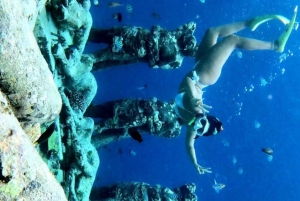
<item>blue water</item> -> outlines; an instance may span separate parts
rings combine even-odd
[[[153,185],[158,184],[172,188],[193,181],[197,186],[196,192],[200,200],[229,200],[296,201],[300,198],[300,179],[298,171],[300,171],[299,152],[300,88],[299,78],[300,68],[299,50],[300,46],[299,31],[294,30],[286,46],[285,53],[289,54],[286,60],[280,62],[280,54],[272,51],[242,51],[243,58],[238,58],[235,52],[230,57],[224,67],[221,77],[215,85],[208,87],[204,96],[206,104],[214,106],[210,113],[218,116],[223,122],[224,131],[216,136],[198,139],[195,144],[199,165],[212,168],[213,174],[199,175],[187,157],[184,146],[185,128],[183,128],[180,136],[173,139],[166,139],[144,134],[142,143],[138,143],[132,139],[128,139],[109,144],[106,149],[98,150],[101,161],[95,186],[101,186],[124,181],[142,181]],[[298,1],[284,0],[277,1],[263,0],[259,1],[215,0],[207,0],[203,5],[199,0],[129,1],[119,1],[133,6],[133,13],[127,13],[125,7],[111,8],[107,7],[108,0],[102,0],[99,7],[92,6],[91,10],[95,27],[108,28],[115,26],[140,26],[148,29],[157,24],[168,29],[174,29],[185,23],[193,21],[197,23],[196,37],[199,42],[206,28],[245,19],[264,14],[281,14],[290,18]],[[176,96],[178,86],[184,74],[192,68],[194,62],[194,58],[185,58],[181,68],[174,70],[150,69],[147,64],[142,63],[116,67],[100,71],[94,73],[98,83],[98,93],[93,103],[97,104],[121,98],[147,98],[156,97],[164,101],[170,101]],[[255,32],[244,30],[237,35],[257,38],[263,40],[275,40],[284,30],[283,24],[273,21],[260,26]],[[262,147],[271,147],[274,151],[273,160],[269,162],[266,154],[260,151]],[[212,187],[214,179],[227,186],[217,194]],[[121,24],[111,17],[112,13],[122,12],[123,18]],[[161,19],[151,17],[152,12],[160,13]],[[265,86],[260,86],[260,77],[269,83]],[[149,88],[142,90],[135,89],[147,83]],[[89,44],[86,52],[90,51],[98,46]],[[137,152],[136,157],[129,154],[130,150]],[[256,129],[254,121],[260,122],[260,127]],[[224,139],[228,142],[230,146],[223,146]],[[232,159],[234,155],[238,163],[233,164]],[[118,148],[123,149],[124,153],[119,155]],[[243,173],[239,175],[238,168],[243,168]],[[254,88],[250,93],[249,88]]]

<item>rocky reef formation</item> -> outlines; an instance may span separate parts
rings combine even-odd
[[[47,166],[39,155],[33,144],[20,125],[4,95],[0,92],[0,152],[0,200],[33,200],[31,201],[40,200],[66,200],[66,198],[63,190]]]
[[[92,139],[92,143],[97,147],[105,145],[113,141],[131,137],[128,133],[128,129],[135,128],[141,133],[148,133],[152,135],[169,138],[177,137],[181,131],[181,126],[175,113],[174,109],[175,103],[173,102],[169,103],[161,101],[156,98],[150,99],[125,99],[108,102],[98,105],[90,106],[86,111],[85,115],[95,118],[101,118],[101,121],[95,123],[95,130],[98,134],[93,135]]]
[[[0,191],[0,200],[66,200],[63,190],[39,155],[32,143],[40,136],[40,124],[54,120],[61,110],[62,102],[58,91],[53,80],[52,75],[40,51],[32,31],[37,15],[41,10],[46,1],[39,0],[31,0],[23,1],[18,0],[14,1],[0,1],[0,38],[1,42],[0,47],[0,63],[1,67],[0,78],[0,86],[1,90],[0,97]]]
[[[180,67],[184,56],[195,56],[196,42],[194,35],[195,23],[188,23],[173,31],[169,31],[158,26],[154,26],[150,31],[139,27],[116,27],[108,30],[92,29],[92,18],[89,11],[91,4],[90,0],[17,0],[15,1],[0,1],[0,20],[1,24],[0,37],[0,90],[0,200],[73,200],[88,201],[92,187],[100,161],[95,146],[101,146],[117,139],[128,137],[128,128],[136,128],[140,131],[164,137],[177,137],[180,133],[180,125],[173,110],[174,104],[163,102],[154,98],[149,100],[133,99],[114,101],[110,104],[112,116],[94,125],[92,113],[84,115],[88,107],[96,94],[97,88],[97,83],[91,71],[117,65],[135,62],[148,62],[151,67],[168,69]],[[93,42],[108,43],[110,47],[88,55],[82,53],[88,39]],[[54,122],[56,128],[49,140],[35,147],[33,143],[40,139],[41,131]],[[143,188],[150,192],[151,187],[143,183],[139,183]],[[102,134],[91,137],[95,130]],[[138,186],[138,182],[128,186]]]
[[[42,53],[46,59],[53,74],[62,99],[63,105],[60,115],[57,121],[59,125],[57,130],[46,143],[40,145],[39,149],[44,158],[57,179],[62,185],[64,189],[68,200],[74,200],[87,201],[93,184],[100,161],[95,147],[91,143],[91,137],[93,132],[94,122],[91,118],[82,116],[95,95],[97,90],[97,84],[95,79],[91,72],[93,61],[90,56],[82,54],[92,25],[92,18],[89,10],[91,5],[90,0],[73,1],[51,0],[41,12],[38,17],[34,32]]]
[[[21,1],[17,1],[16,3],[7,5],[6,1],[1,1],[0,15],[1,29],[1,38],[0,57],[1,73],[0,75],[1,91],[6,94],[12,106],[14,113],[20,122],[35,123],[43,123],[53,120],[59,114],[62,103],[56,86],[52,78],[52,75],[45,60],[41,54],[38,46],[27,18],[33,17],[32,15],[28,16],[24,15],[22,6],[20,6]],[[27,12],[33,13],[38,12],[34,6],[35,9],[27,10]]]
[[[93,70],[102,69],[118,65],[140,62],[147,62],[151,68],[175,69],[181,66],[184,56],[194,56],[197,48],[196,40],[193,34],[196,28],[196,25],[193,21],[171,31],[167,30],[157,25],[152,27],[150,31],[141,27],[131,26],[133,27],[116,27],[109,29],[92,28],[90,33],[89,40],[90,42],[99,43],[104,43],[109,46],[90,55],[94,60]]]
[[[149,200],[154,201],[166,200],[171,201],[197,201],[197,197],[195,193],[196,189],[196,185],[192,183],[186,184],[182,186],[177,188],[171,189],[158,185],[152,186],[146,183],[140,182],[130,182],[126,183],[119,183],[109,186],[98,188],[93,188],[90,199],[92,200],[111,201],[120,200],[124,201],[141,200],[145,201]]]

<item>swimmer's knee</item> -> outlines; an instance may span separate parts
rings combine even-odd
[[[223,38],[225,39],[223,40],[236,41],[239,39],[239,36],[232,34],[230,35],[229,35]]]
[[[229,44],[234,46],[235,48],[239,42],[240,38],[239,36],[232,34],[230,35],[229,35],[225,37],[223,38],[225,39],[223,39],[225,43],[229,45]]]
[[[205,35],[218,35],[218,33],[217,28],[213,27],[209,28],[208,28],[205,33]]]

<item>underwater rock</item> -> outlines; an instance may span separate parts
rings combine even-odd
[[[41,144],[38,148],[42,156],[57,179],[63,186],[68,200],[74,200],[87,201],[92,187],[99,164],[99,157],[95,148],[91,143],[91,136],[93,132],[94,122],[91,118],[83,117],[83,113],[96,95],[97,87],[96,81],[91,71],[93,64],[93,59],[88,55],[82,55],[92,24],[92,18],[89,11],[91,4],[90,0],[73,1],[67,0],[50,0],[38,16],[34,32],[42,53],[48,64],[60,93],[63,101],[63,106],[59,118],[57,118],[57,128],[46,143]]]
[[[52,18],[58,25],[58,33],[65,37],[67,42],[71,42],[72,41],[78,51],[82,53],[86,44],[92,24],[92,17],[89,11],[91,4],[90,0],[72,1],[58,0],[54,1],[49,1],[47,8],[49,10],[49,14],[51,14]]]
[[[41,123],[47,122],[52,120],[60,113],[62,102],[56,86],[53,80],[52,75],[45,60],[41,54],[38,46],[27,18],[25,18],[21,1],[14,1],[10,2],[4,1],[0,1],[0,16],[1,29],[0,38],[1,42],[0,49],[0,63],[1,67],[0,78],[1,91],[5,93],[10,101],[13,111],[20,122]],[[29,2],[35,3],[35,1],[26,1]]]
[[[166,188],[159,185],[152,186],[146,183],[142,182],[128,182],[126,183],[117,183],[109,186],[93,188],[91,194],[90,199],[91,201],[102,200],[120,200],[124,201],[141,200],[145,201],[149,200],[160,201],[158,200],[179,201],[197,201],[197,197],[195,193],[196,185],[192,183],[184,185],[178,188],[172,189]]]
[[[131,26],[133,27],[116,27],[109,29],[92,28],[89,37],[89,42],[108,44],[108,48],[92,53],[91,56],[94,60],[93,71],[100,69],[104,69],[112,66],[121,65],[138,62],[148,62],[149,66],[153,68],[173,69],[181,66],[184,56],[195,56],[195,54],[197,47],[195,36],[193,35],[197,25],[193,22],[190,22],[174,30],[170,31],[160,27],[161,26],[153,26],[150,31],[141,27]]]
[[[75,112],[70,105],[69,99],[65,94],[62,88],[60,91],[64,105],[60,121],[61,125],[62,124],[67,126],[60,131],[64,136],[60,141],[63,147],[54,147],[54,151],[56,151],[58,155],[63,150],[62,160],[55,171],[59,174],[61,170],[65,176],[63,180],[63,186],[68,199],[69,200],[77,200],[88,201],[88,200],[97,171],[100,162],[98,154],[96,148],[92,145],[91,141],[91,137],[93,132],[94,126],[94,122],[91,118],[85,117]],[[57,160],[57,157],[53,157],[53,163],[55,164]]]
[[[66,200],[66,198],[63,190],[39,155],[29,137],[25,134],[13,113],[8,103],[0,91],[0,151],[0,200],[29,200],[33,201],[38,200]]]
[[[181,126],[175,113],[174,108],[174,103],[170,103],[164,102],[155,98],[150,99],[125,99],[108,102],[99,105],[91,106],[87,109],[85,115],[94,118],[99,118],[103,119],[95,124],[95,130],[100,134],[92,135],[92,142],[97,148],[118,139],[130,137],[126,130],[129,128],[136,128],[139,132],[169,138],[177,137],[181,131]]]

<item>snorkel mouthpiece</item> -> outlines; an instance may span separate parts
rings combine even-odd
[[[203,126],[201,122],[202,119],[206,117],[200,117],[202,118],[198,118],[195,120],[194,129],[195,131],[199,131],[197,130],[203,128]]]

